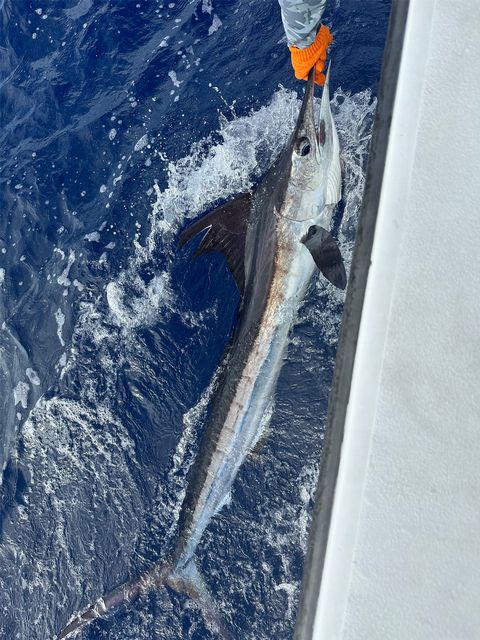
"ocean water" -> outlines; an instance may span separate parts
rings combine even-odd
[[[220,255],[191,261],[192,248],[177,249],[178,232],[186,223],[229,196],[254,185],[284,143],[296,119],[303,88],[293,77],[276,0],[208,0],[160,2],[156,0],[0,0],[0,409],[0,638],[27,640],[52,639],[73,613],[166,555],[173,545],[188,470],[203,430],[215,371],[232,328],[239,296]],[[289,350],[268,419],[267,437],[263,448],[243,465],[230,501],[207,530],[197,553],[199,569],[236,640],[288,639],[292,637],[344,295],[319,278],[313,281],[291,334]],[[349,267],[359,212],[390,2],[377,0],[331,0],[324,18],[336,35],[332,53],[332,108],[342,147],[345,192],[335,219],[335,231]],[[191,601],[161,588],[85,628],[82,639],[204,639],[213,637]]]

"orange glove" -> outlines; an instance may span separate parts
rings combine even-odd
[[[302,49],[292,46],[288,47],[291,53],[291,60],[295,75],[297,79],[307,80],[310,69],[315,65],[315,84],[324,85],[325,81],[325,76],[323,72],[329,45],[333,42],[333,37],[328,27],[323,24],[318,32],[314,41],[311,45],[306,48]]]

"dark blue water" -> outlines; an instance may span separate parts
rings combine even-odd
[[[284,143],[295,119],[301,85],[293,80],[276,1],[217,0],[162,2],[150,0],[74,0],[53,2],[0,0],[0,160],[0,468],[4,471],[0,491],[0,638],[51,639],[75,611],[166,555],[174,541],[187,472],[204,426],[210,383],[232,327],[239,296],[220,256],[191,261],[191,249],[178,250],[175,240],[182,225],[226,197],[252,186]],[[343,296],[320,279],[312,284],[292,333],[288,358],[282,371],[263,449],[245,464],[235,485],[231,502],[207,530],[197,554],[199,566],[217,604],[237,639],[292,638],[313,491],[317,474]],[[325,17],[334,30],[332,92],[336,89],[332,107],[339,131],[345,173],[344,194],[335,226],[348,265],[353,245],[389,9],[387,0],[339,0],[330,2]],[[184,598],[160,589],[86,629],[83,638],[140,639],[211,638],[199,614]]]

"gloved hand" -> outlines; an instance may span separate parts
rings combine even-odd
[[[325,83],[324,69],[328,47],[333,41],[333,37],[328,27],[323,24],[318,32],[314,41],[311,45],[304,49],[300,49],[294,46],[290,46],[291,58],[292,65],[297,79],[307,80],[310,69],[315,66],[315,83],[321,85]]]

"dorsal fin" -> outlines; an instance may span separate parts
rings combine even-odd
[[[243,295],[245,286],[245,269],[244,265],[245,243],[245,235],[252,197],[250,193],[244,193],[227,202],[188,226],[181,234],[179,242],[180,247],[203,231],[207,230],[194,255],[196,257],[212,252],[219,252],[224,255],[229,269],[241,294]]]

